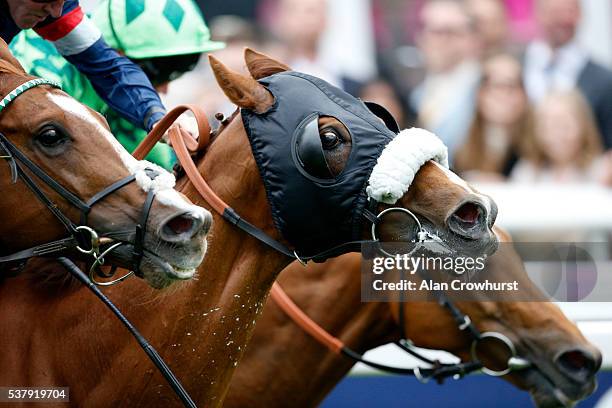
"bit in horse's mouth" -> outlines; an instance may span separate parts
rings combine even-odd
[[[141,263],[141,269],[148,270],[154,270],[155,275],[162,275],[168,280],[187,280],[192,278],[196,273],[198,264],[184,264],[180,265],[174,264],[160,255],[145,248],[143,257]],[[127,243],[119,247],[107,255],[108,263],[124,268],[129,269],[133,267],[133,250],[134,248],[132,244]],[[145,280],[151,273],[145,273]],[[159,280],[160,276],[156,276],[154,280]],[[179,259],[183,261],[186,259]]]

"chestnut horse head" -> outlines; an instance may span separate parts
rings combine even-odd
[[[434,135],[421,129],[411,129],[395,134],[361,101],[317,78],[291,71],[287,66],[266,56],[247,49],[244,55],[251,77],[232,72],[211,56],[211,66],[219,84],[230,100],[241,108],[240,114],[263,181],[275,226],[300,256],[323,252],[330,256],[349,251],[331,251],[344,243],[369,237],[369,229],[379,213],[391,209],[407,210],[415,214],[424,230],[455,251],[474,250],[490,254],[497,248],[497,238],[491,229],[497,213],[496,204],[488,197],[479,193],[446,168],[446,149]],[[413,222],[390,212],[380,222],[379,235],[393,241],[409,241],[414,239]]]
[[[155,288],[165,287],[174,280],[191,278],[204,256],[206,249],[205,237],[212,219],[209,212],[192,204],[173,190],[174,177],[159,168],[154,169],[156,176],[150,176],[149,163],[136,161],[116,141],[102,116],[76,101],[60,90],[45,85],[33,87],[17,95],[0,114],[1,129],[5,142],[14,148],[13,156],[0,161],[0,188],[3,194],[0,200],[1,246],[3,255],[62,238],[68,235],[66,228],[56,219],[47,205],[37,199],[22,177],[15,179],[16,166],[24,166],[23,161],[14,159],[16,150],[83,203],[118,181],[135,174],[135,181],[115,191],[96,204],[88,215],[88,225],[101,236],[113,234],[125,242],[135,242],[135,226],[142,223],[144,202],[150,188],[156,193],[144,226],[144,255],[140,263],[142,276]],[[33,78],[27,75],[2,41],[0,45],[0,95],[4,97]],[[72,223],[79,225],[79,210],[29,170],[26,170],[39,188]],[[132,267],[131,262],[125,254],[118,254],[116,261],[121,266]]]
[[[291,300],[313,321],[338,340],[341,346],[331,345],[308,333],[279,308],[274,296],[267,303],[243,358],[233,378],[225,403],[228,408],[255,405],[271,406],[280,401],[291,400],[294,407],[312,407],[318,405],[356,362],[340,352],[343,345],[360,353],[405,338],[418,347],[450,352],[467,362],[471,360],[472,337],[460,328],[448,309],[435,302],[361,302],[360,283],[362,260],[358,254],[347,254],[320,264],[312,264],[305,267],[293,262],[279,277],[280,284]],[[557,306],[549,302],[474,301],[455,303],[460,312],[470,317],[473,324],[481,333],[496,332],[508,337],[515,346],[517,355],[529,361],[530,366],[501,377],[530,392],[538,407],[571,406],[592,393],[596,385],[595,375],[601,365],[601,354],[564,315]],[[492,279],[516,280],[523,290],[533,292],[534,299],[541,299],[541,294],[528,278],[521,260],[510,244],[503,244],[502,248],[488,258],[485,270],[479,271]],[[478,357],[483,359],[486,366],[501,371],[508,366],[508,351],[501,343],[483,341],[478,348]],[[497,229],[501,241],[509,241],[509,237]]]
[[[488,279],[495,280],[515,281],[534,301],[508,301],[456,302],[457,307],[470,318],[481,332],[498,332],[509,338],[516,346],[517,354],[531,363],[529,368],[512,372],[503,377],[517,386],[530,392],[537,406],[571,406],[592,393],[596,387],[596,374],[603,360],[600,351],[587,341],[577,327],[567,319],[557,306],[549,302],[534,300],[545,298],[530,280],[518,255],[509,246],[505,246],[490,258],[484,271]],[[404,332],[418,347],[447,350],[465,359],[470,358],[471,339],[457,329],[457,325],[446,309],[431,303],[408,302],[403,304],[405,313]],[[503,368],[507,366],[507,353],[493,343],[489,347],[483,342],[482,359],[490,366]],[[497,229],[501,241],[510,242],[510,236]],[[397,320],[398,310],[396,304],[392,312]]]

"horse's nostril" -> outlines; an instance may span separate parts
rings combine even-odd
[[[446,223],[450,231],[464,238],[472,240],[482,240],[491,241],[491,235],[487,228],[487,221],[489,217],[489,208],[478,199],[474,198],[464,202],[447,218]]]
[[[481,212],[481,208],[478,204],[471,202],[467,202],[458,208],[453,215],[463,222],[469,224],[476,224],[479,220]]]
[[[163,227],[165,231],[170,233],[174,235],[180,235],[188,233],[194,229],[195,220],[192,216],[184,214],[175,217],[169,220]]]
[[[600,359],[588,352],[580,349],[573,349],[562,353],[558,356],[556,362],[559,369],[568,376],[578,382],[585,382],[591,379],[595,375],[599,368],[600,364]]]

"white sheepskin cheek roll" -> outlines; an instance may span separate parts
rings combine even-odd
[[[448,153],[447,148],[437,136],[426,130],[418,128],[412,128],[401,131],[384,149],[371,173],[366,191],[370,198],[389,204],[394,204],[406,193],[414,179],[415,175],[422,165],[431,159],[448,168]]]
[[[176,182],[174,175],[157,165],[145,160],[139,160],[141,161],[136,161],[129,166],[130,173],[135,174],[137,184],[146,192],[153,188],[156,193],[168,189],[173,189]],[[155,171],[159,174],[153,179],[148,176],[145,171],[147,168]]]

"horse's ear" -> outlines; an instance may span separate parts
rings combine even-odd
[[[289,66],[273,59],[266,55],[255,51],[249,48],[245,48],[244,56],[247,67],[252,77],[257,80],[280,72],[290,71],[291,69]]]
[[[229,69],[213,56],[209,54],[209,59],[210,65],[218,83],[227,97],[235,104],[240,107],[252,110],[258,113],[264,113],[274,104],[274,98],[270,92],[253,78],[239,74]]]
[[[12,54],[9,49],[7,44],[4,40],[0,38],[0,59],[4,60],[11,64],[12,65],[17,69],[25,73],[25,71],[21,64],[18,61]]]

